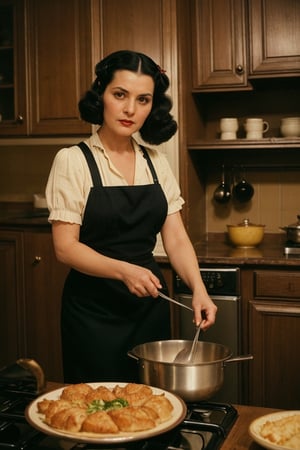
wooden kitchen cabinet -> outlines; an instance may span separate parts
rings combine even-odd
[[[247,367],[249,371],[247,375],[249,386],[249,404],[263,406],[286,409],[298,409],[300,402],[299,377],[300,365],[299,353],[300,331],[300,272],[296,270],[255,269],[255,270],[242,270],[242,297],[245,309],[244,314],[245,320],[244,341],[249,346],[245,349],[255,357]]]
[[[26,78],[25,41],[25,13],[23,0],[0,0],[0,119],[0,135],[13,135],[26,134],[28,127]]]
[[[251,78],[298,76],[300,71],[300,4],[298,0],[240,0],[194,0],[191,12],[192,22],[192,43],[194,65],[193,78],[193,89],[197,91],[209,91],[244,90],[251,89]]]
[[[63,284],[67,274],[68,268],[57,261],[54,252],[51,232],[46,232],[26,231],[24,234],[24,259],[25,293],[26,341],[27,355],[37,360],[45,370],[47,379],[61,381],[62,377],[61,342],[60,331],[60,309]]]
[[[68,268],[57,262],[53,248],[51,231],[42,227],[37,229],[14,231],[0,230],[0,240],[1,274],[1,306],[4,310],[1,315],[1,342],[8,342],[6,347],[1,346],[1,365],[12,363],[19,357],[33,358],[39,362],[43,368],[47,379],[58,381],[63,381],[62,368],[60,333],[60,308],[62,289]]]
[[[1,310],[0,319],[0,367],[13,363],[19,357],[25,354],[25,339],[24,316],[24,287],[23,264],[23,234],[18,232],[5,230],[0,230],[0,306]]]
[[[89,134],[91,130],[91,125],[79,119],[78,102],[83,94],[90,86],[94,77],[94,70],[92,62],[91,11],[91,2],[86,0],[42,0],[28,0],[26,13],[28,24],[27,36],[28,42],[28,78],[30,82],[30,100],[31,116],[29,135],[68,135]]]
[[[247,71],[246,31],[245,4],[244,0],[194,0],[192,11],[193,22],[192,47],[194,53],[193,84],[193,89],[198,89],[221,90],[231,88],[245,88],[247,85]]]
[[[78,103],[81,96],[91,84],[93,79],[92,47],[91,2],[84,0],[46,0],[42,1],[34,0],[21,1],[17,0],[0,0],[1,11],[6,11],[9,4],[13,13],[13,69],[11,86],[0,87],[0,108],[3,100],[9,113],[4,112],[0,126],[0,135],[29,135],[33,136],[54,135],[75,135],[90,134],[91,126],[79,118]],[[0,63],[4,50],[0,40]]]
[[[249,0],[249,52],[250,56],[249,73],[250,77],[275,76],[299,76],[300,70],[300,0]]]

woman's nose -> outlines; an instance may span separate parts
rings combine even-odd
[[[125,104],[124,109],[124,110],[126,113],[131,115],[134,114],[135,110],[135,101],[130,99],[128,99]]]

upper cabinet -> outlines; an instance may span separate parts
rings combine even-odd
[[[18,0],[0,0],[0,74],[3,73],[3,78],[0,82],[0,111],[2,118],[0,125],[0,135],[29,135],[33,136],[54,135],[86,134],[91,131],[91,126],[80,120],[77,104],[81,96],[91,83],[93,77],[91,23],[92,16],[90,2],[85,0],[66,0],[62,2],[58,0],[28,0],[24,3]]]
[[[244,0],[196,0],[193,4],[193,15],[195,19],[194,24],[192,48],[194,52],[194,58],[193,87],[196,89],[208,89],[213,90],[222,86],[225,88],[228,86],[238,88],[247,86],[246,30],[245,9]]]
[[[300,4],[299,0],[249,0],[249,33],[250,59],[249,72],[250,76],[270,76],[299,75],[300,71]]]
[[[24,2],[21,0],[1,0],[0,3],[0,135],[7,134],[11,135],[26,134],[28,125],[27,102],[26,97],[27,93],[26,84],[26,74],[25,70],[26,66],[25,55],[25,19]]]
[[[300,4],[299,0],[244,0],[193,0],[192,7],[192,15],[193,31],[192,35],[193,61],[194,70],[193,75],[193,90],[198,91],[210,91],[243,90],[252,89],[249,80],[253,78],[295,76],[300,75]]]
[[[30,95],[29,99],[31,111],[31,117],[29,135],[53,135],[90,133],[91,126],[79,119],[78,102],[81,96],[91,84],[93,77],[93,69],[91,57],[92,48],[91,29],[91,19],[90,2],[85,0],[42,0],[29,0],[27,6],[28,34],[28,75]]]

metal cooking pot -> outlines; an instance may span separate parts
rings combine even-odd
[[[300,215],[297,215],[298,220],[299,221],[286,227],[281,227],[279,228],[285,231],[286,231],[287,236],[287,240],[298,244],[300,243]]]
[[[236,361],[253,359],[253,355],[241,356],[231,358],[232,354],[229,348],[220,344],[199,341],[197,342],[196,353],[193,363],[175,363],[174,359],[178,353],[184,348],[190,348],[192,341],[184,340],[167,340],[163,341],[157,341],[138,345],[128,352],[128,356],[137,360],[139,364],[139,374],[140,382],[160,388],[175,393],[187,402],[191,402],[205,400],[211,397],[222,387],[224,378],[224,368],[225,364]]]

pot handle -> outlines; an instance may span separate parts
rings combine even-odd
[[[224,365],[228,364],[226,363],[237,362],[247,360],[253,360],[253,355],[244,355],[240,356],[237,356],[233,358],[230,358],[224,361]]]
[[[127,353],[128,356],[138,361],[139,361],[140,358],[139,358],[135,355],[132,353],[133,352],[129,350]]]

